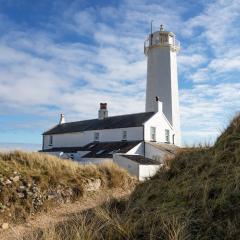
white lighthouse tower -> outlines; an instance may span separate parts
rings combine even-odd
[[[176,39],[174,33],[164,30],[161,24],[160,30],[150,34],[144,45],[144,54],[148,57],[147,68],[147,77],[146,100],[146,112],[158,111],[158,103],[156,100],[156,96],[163,104],[163,112],[168,120],[172,126],[174,131],[173,140],[174,144],[180,146],[181,144],[180,122],[179,103],[178,83],[177,68],[177,54],[180,49],[180,44]]]

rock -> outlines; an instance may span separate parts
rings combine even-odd
[[[0,202],[0,209],[4,211],[6,208],[6,206]]]
[[[31,191],[27,191],[27,195],[30,196],[34,195],[33,194]]]
[[[22,185],[18,187],[20,188],[19,189],[22,191],[26,190],[26,187]]]
[[[1,227],[3,228],[1,229],[8,229],[9,228],[9,224],[7,223],[3,223]]]
[[[12,181],[8,179],[5,181],[5,184],[9,185],[12,184]]]
[[[18,182],[20,179],[20,177],[18,175],[12,178],[13,183],[14,182]]]
[[[85,185],[84,187],[86,191],[95,191],[99,189],[101,185],[101,180],[99,179],[90,179],[92,180],[88,180],[88,181]]]
[[[20,198],[24,198],[26,196],[22,193],[18,193],[18,197]]]

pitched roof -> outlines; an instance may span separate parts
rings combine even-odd
[[[141,155],[130,155],[124,154],[126,155],[121,155],[121,156],[129,159],[140,164],[141,165],[161,165],[161,163],[155,160],[148,158],[145,157]]]
[[[111,158],[114,153],[125,153],[127,152],[141,142],[142,141],[123,141],[119,142],[92,142],[84,146],[80,147],[60,147],[42,150],[39,152],[58,152],[71,153],[75,153],[79,151],[84,151],[88,152],[81,158]]]
[[[178,151],[179,147],[173,144],[164,143],[152,142],[146,142],[149,144],[155,147],[160,150],[164,151],[167,154],[172,155],[176,155],[177,151]]]
[[[141,142],[142,141],[122,141],[120,142],[100,142],[98,143],[94,142],[85,146],[84,150],[87,151],[91,151],[82,157],[83,158],[112,158],[113,154],[116,153],[125,153],[127,152]]]
[[[61,124],[58,125],[47,131],[43,133],[43,135],[54,134],[70,133],[75,132],[79,132],[93,130],[112,129],[121,128],[136,127],[143,126],[141,125],[156,113],[153,112],[143,112],[145,113],[141,113],[124,115],[109,117],[101,120],[97,119],[86,120],[82,121],[72,122]]]

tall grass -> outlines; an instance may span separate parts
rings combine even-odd
[[[124,170],[120,168],[115,164],[111,162],[106,162],[97,166],[89,164],[84,166],[70,160],[65,160],[49,155],[38,153],[28,153],[18,151],[5,153],[0,153],[0,182],[0,206],[5,206],[5,211],[0,211],[0,224],[5,221],[24,221],[31,213],[45,209],[47,209],[52,206],[54,200],[49,200],[47,197],[49,191],[57,192],[58,195],[67,195],[71,192],[70,200],[73,201],[85,194],[88,182],[100,179],[101,183],[101,189],[120,188],[127,190],[133,188],[135,184],[135,180]],[[34,205],[33,192],[29,194],[26,192],[32,191],[33,188],[37,189],[37,200],[44,202],[37,207]],[[16,176],[19,176],[19,180],[15,182],[12,181],[10,184],[4,184],[9,180]],[[24,188],[23,193],[25,197],[19,197],[20,188]]]
[[[120,240],[125,239],[137,239],[186,240],[190,239],[199,240],[203,240],[240,239],[240,233],[240,119],[240,115],[231,122],[229,126],[219,137],[213,146],[201,146],[183,149],[177,155],[174,159],[170,159],[166,162],[167,167],[161,169],[156,175],[146,182],[139,184],[131,195],[128,200],[114,201],[89,212],[83,213],[72,222],[64,223],[63,228],[55,227],[52,232],[56,239],[89,239],[93,240],[112,239]],[[48,239],[48,234],[45,237],[37,239]]]

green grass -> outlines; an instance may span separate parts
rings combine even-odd
[[[229,126],[219,137],[213,146],[209,147],[201,147],[187,148],[180,151],[174,159],[168,160],[166,167],[162,169],[153,177],[147,181],[138,185],[127,201],[117,200],[89,212],[84,213],[71,221],[73,222],[63,224],[64,228],[57,226],[51,228],[52,239],[120,239],[150,239],[185,240],[189,239],[202,240],[240,239],[240,115],[231,122]],[[44,230],[44,236],[36,239],[48,239],[48,236]]]

